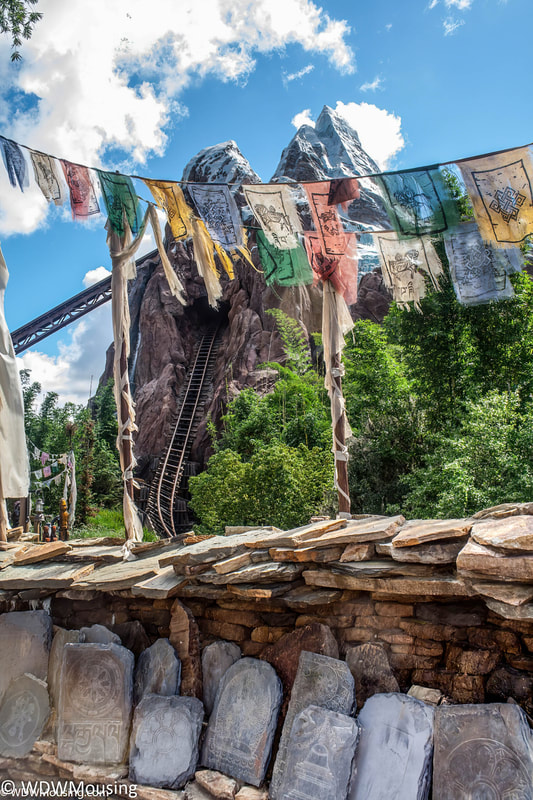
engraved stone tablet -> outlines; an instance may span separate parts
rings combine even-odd
[[[68,643],[75,643],[79,642],[79,630],[67,630],[59,627],[54,634],[50,651],[48,670],[48,686],[51,703],[53,707],[57,709],[59,705],[59,697],[61,681],[61,673],[63,658],[64,646]]]
[[[0,755],[6,757],[23,757],[30,752],[35,742],[40,736],[49,715],[49,701],[46,683],[31,675],[27,674],[12,681],[4,694],[0,711]]]
[[[353,776],[349,800],[365,800],[376,797],[390,798],[396,800],[427,800],[431,782],[431,767],[433,748],[433,727],[434,709],[418,700],[403,693],[375,694],[366,701],[357,719],[361,728],[361,736],[353,767]]]
[[[204,714],[202,702],[195,698],[146,694],[135,711],[131,738],[129,779],[133,782],[163,788],[179,789],[194,776],[198,760],[199,750],[199,741]]]
[[[435,720],[433,774],[433,800],[457,800],[461,798],[479,798],[494,800],[533,800],[533,744],[530,729],[521,707],[510,704],[489,704],[484,705],[441,706],[436,709]]]
[[[295,680],[293,686],[276,758],[270,788],[270,797],[274,800],[281,800],[279,792],[281,785],[284,781],[291,730],[296,716],[309,705],[314,705],[346,715],[351,715],[355,701],[354,680],[346,663],[323,655],[302,651]]]
[[[84,644],[65,644],[58,719],[58,756],[61,760],[74,761],[84,764],[116,764],[124,760],[128,741],[131,707],[134,657],[131,652],[115,644]]]
[[[145,694],[170,696],[179,694],[181,679],[181,663],[173,647],[167,638],[161,638],[140,654],[135,672],[134,687],[134,704],[138,704]]]
[[[368,698],[378,693],[395,693],[401,690],[390,666],[386,650],[381,643],[367,643],[348,648],[346,655],[346,662],[354,678],[355,683],[358,709],[362,707]]]
[[[283,780],[278,792],[279,800],[346,800],[354,756],[359,735],[359,726],[352,717],[312,705],[297,715],[292,725]]]
[[[243,658],[234,663],[226,672],[221,680],[203,746],[201,762],[203,766],[220,771],[238,780],[257,786],[263,781],[270,756],[282,695],[281,683],[273,668],[268,663],[251,658]]]
[[[241,657],[241,649],[234,643],[220,640],[212,643],[205,647],[202,652],[203,696],[206,713],[210,715],[214,705],[217,690],[221,679],[227,669]]]
[[[94,643],[109,644],[113,643],[118,645],[122,644],[120,637],[101,624],[95,624],[91,626],[80,628],[79,635],[79,639],[80,643]]]
[[[37,611],[11,612],[0,614],[0,650],[2,661],[2,667],[0,671],[0,701],[3,694],[13,679],[28,673],[42,680],[46,680],[47,674],[49,653],[52,636],[52,621],[49,615],[43,610]]]

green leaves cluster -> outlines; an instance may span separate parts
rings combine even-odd
[[[22,57],[18,48],[22,46],[23,40],[31,38],[35,24],[43,17],[42,13],[33,10],[39,0],[0,0],[0,33],[8,33],[11,35],[13,51],[11,55],[11,61],[19,61]]]

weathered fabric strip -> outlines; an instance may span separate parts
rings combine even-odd
[[[124,216],[132,233],[136,235],[140,229],[143,217],[138,198],[130,178],[124,175],[96,170],[98,175],[103,196],[108,216],[109,223],[120,236],[124,236],[125,231],[124,222]]]
[[[259,223],[269,243],[273,246],[281,250],[297,248],[299,244],[298,234],[303,229],[290,188],[285,185],[262,186],[244,185],[242,188],[248,204]]]
[[[442,232],[459,223],[459,213],[456,202],[449,191],[439,170],[435,168],[400,173],[384,174],[375,179],[382,187],[385,204],[393,227],[400,237],[432,235]]]
[[[360,197],[360,189],[358,179],[353,177],[351,178],[333,179],[330,183],[328,201],[328,205],[340,205],[344,207],[352,201]]]
[[[0,137],[0,142],[4,164],[6,168],[11,185],[16,188],[17,182],[21,191],[29,186],[29,180],[27,166],[22,150],[17,143],[4,137]]]
[[[327,182],[317,182],[304,185],[311,212],[312,220],[316,230],[322,242],[322,248],[325,256],[343,256],[348,246],[348,236],[345,232],[337,209],[329,204],[330,187]]]
[[[74,164],[65,160],[60,160],[67,184],[69,188],[72,213],[74,219],[82,219],[100,212],[99,206],[88,168]]]
[[[243,246],[242,223],[239,210],[227,186],[217,186],[190,184],[188,188],[189,193],[196,206],[198,212],[214,242],[229,250],[235,249]]]
[[[344,255],[340,256],[329,255],[324,252],[322,239],[318,233],[305,231],[304,236],[304,242],[309,262],[316,277],[316,281],[324,282],[329,280],[338,294],[340,294],[349,306],[357,301],[357,241],[355,234],[345,234],[346,240],[346,249]]]
[[[403,239],[392,233],[374,234],[381,263],[383,278],[386,285],[391,291],[394,299],[400,307],[410,309],[409,303],[413,302],[416,308],[420,311],[420,301],[426,294],[428,281],[435,290],[439,290],[439,279],[443,272],[442,264],[429,237],[419,238]]]
[[[259,255],[264,274],[265,281],[268,286],[274,285],[285,286],[296,286],[312,284],[314,279],[313,272],[304,249],[300,243],[297,247],[290,249],[280,249],[271,244],[263,231],[257,230],[256,238]]]
[[[470,160],[458,164],[468,191],[482,238],[498,247],[505,247],[522,242],[529,235],[533,233],[533,166],[530,149],[525,146],[508,153]]]
[[[186,202],[181,188],[177,183],[159,181],[144,179],[144,182],[147,186],[152,194],[157,205],[165,211],[171,231],[175,239],[178,240],[185,238],[191,235],[190,226],[190,219],[192,211]]]
[[[521,255],[518,248],[508,248],[494,247],[483,241],[476,223],[465,223],[445,235],[445,245],[453,284],[458,301],[465,305],[474,305],[513,297],[514,291],[508,276],[521,270]]]
[[[33,168],[35,180],[47,201],[52,202],[57,206],[62,205],[67,200],[63,182],[60,177],[56,159],[46,154],[35,151],[30,151],[30,156]]]
[[[12,341],[4,314],[4,298],[9,275],[4,258],[0,249],[0,454],[0,503],[5,498],[19,498],[27,496],[29,488],[29,463],[24,426],[24,410],[21,384]]]

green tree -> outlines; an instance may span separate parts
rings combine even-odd
[[[11,36],[12,44],[12,48],[11,61],[20,61],[22,57],[19,50],[24,40],[31,38],[35,24],[43,17],[42,13],[34,10],[38,0],[0,0],[0,33],[6,33]]]

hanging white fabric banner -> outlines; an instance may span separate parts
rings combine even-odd
[[[283,185],[260,186],[244,185],[242,187],[247,202],[258,221],[269,243],[279,249],[295,249],[299,244],[298,234],[303,229],[290,188]]]
[[[4,498],[23,498],[29,493],[29,464],[24,427],[24,413],[21,383],[10,333],[4,317],[4,297],[9,275],[3,255],[0,248],[0,455],[0,496]]]
[[[409,309],[409,302],[413,302],[416,309],[420,311],[419,300],[426,296],[426,280],[436,290],[440,289],[438,281],[443,272],[442,264],[429,237],[400,239],[394,231],[390,233],[374,234],[382,269],[383,278],[386,286],[391,290],[394,299],[401,308]]]

